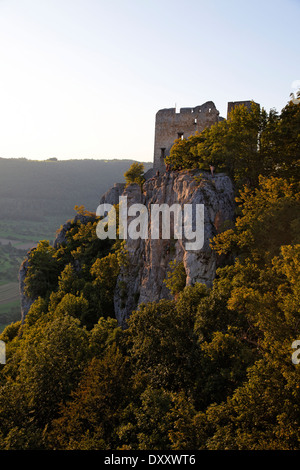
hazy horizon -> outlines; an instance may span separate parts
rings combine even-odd
[[[83,162],[84,160],[112,162],[113,161],[135,161],[141,163],[148,164],[153,162],[153,160],[145,161],[141,161],[134,158],[122,158],[114,157],[110,158],[100,157],[99,158],[95,157],[87,157],[71,158],[73,157],[68,158],[46,157],[42,159],[26,157],[1,157],[0,155],[0,159],[8,160],[12,159],[21,160],[25,160],[37,162],[53,161],[53,158],[57,159],[58,162],[66,162],[74,160],[78,161],[82,160]]]

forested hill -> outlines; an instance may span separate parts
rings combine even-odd
[[[0,197],[1,201],[0,212],[1,219],[34,221],[41,220],[46,216],[72,217],[74,205],[84,205],[88,210],[95,211],[99,202],[101,195],[116,182],[124,182],[124,173],[132,164],[134,160],[94,160],[90,159],[76,160],[60,160],[51,159],[44,161],[28,160],[24,158],[18,159],[12,159],[0,158]],[[153,163],[145,163],[145,170],[151,167]]]

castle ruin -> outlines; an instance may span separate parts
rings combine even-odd
[[[202,132],[205,128],[210,127],[214,124],[225,119],[219,116],[219,112],[212,100],[201,105],[191,108],[180,108],[179,112],[176,111],[176,108],[162,109],[158,111],[156,115],[155,126],[154,159],[153,170],[161,172],[165,172],[165,157],[169,155],[171,149],[176,139],[186,139],[192,135]],[[249,110],[251,107],[251,101],[238,101],[236,102],[228,102],[227,118],[233,108],[240,105],[245,105]]]

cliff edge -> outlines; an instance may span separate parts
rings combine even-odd
[[[234,192],[232,182],[226,174],[217,174],[213,177],[209,173],[198,170],[192,171],[168,172],[150,179],[145,182],[142,188],[137,184],[130,184],[118,196],[127,196],[128,206],[135,204],[143,204],[151,214],[151,204],[166,204],[170,206],[177,203],[181,205],[188,204],[194,205],[199,204],[204,204],[204,246],[198,251],[187,251],[183,238],[178,240],[173,238],[169,240],[157,239],[127,239],[126,248],[128,252],[128,266],[122,268],[116,286],[114,300],[116,316],[120,324],[124,325],[131,312],[144,302],[157,301],[164,298],[172,298],[164,282],[171,261],[183,262],[186,273],[186,285],[192,285],[197,282],[211,286],[218,266],[218,256],[210,249],[210,240],[221,231],[226,223],[234,219]],[[109,191],[106,196],[101,198],[101,203],[112,202]]]

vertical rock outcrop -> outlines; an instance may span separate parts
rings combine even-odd
[[[124,189],[123,196],[127,196],[128,207],[132,204],[142,204],[146,206],[150,215],[152,204],[166,204],[170,207],[174,204],[190,204],[194,206],[198,204],[204,204],[204,246],[198,251],[187,251],[184,239],[150,239],[139,239],[135,240],[128,238],[126,245],[128,253],[128,265],[122,269],[117,282],[114,299],[116,316],[120,324],[124,326],[131,312],[142,302],[157,301],[163,298],[171,298],[170,293],[164,282],[171,261],[183,262],[185,268],[187,285],[192,285],[198,282],[211,286],[216,273],[218,259],[215,253],[210,249],[210,240],[221,230],[225,221],[233,221],[234,215],[234,192],[230,178],[224,174],[217,174],[213,178],[210,174],[198,171],[184,171],[180,172],[168,172],[145,182],[142,189],[137,184],[133,184]]]

